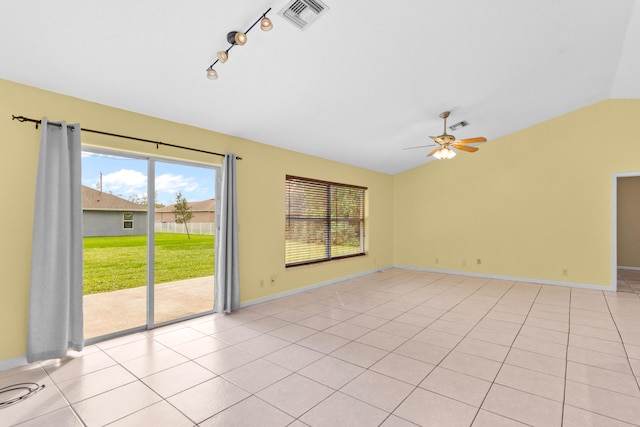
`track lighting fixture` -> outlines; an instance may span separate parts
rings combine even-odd
[[[270,11],[272,9],[270,8],[265,12],[244,32],[236,31],[232,31],[227,34],[227,41],[230,46],[225,50],[218,51],[216,55],[217,58],[215,62],[208,67],[207,72],[207,77],[212,80],[218,79],[218,72],[213,68],[218,62],[223,63],[227,62],[229,55],[229,51],[235,46],[242,46],[246,44],[247,40],[247,35],[256,24],[260,23],[260,29],[263,31],[270,31],[273,27],[272,21],[266,16]]]

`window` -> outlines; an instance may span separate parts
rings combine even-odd
[[[133,213],[129,212],[124,212],[123,215],[123,228],[126,229],[133,229],[133,217],[134,219]]]
[[[285,264],[287,267],[353,256],[364,255],[364,205],[365,187],[333,183],[292,176],[286,176]]]

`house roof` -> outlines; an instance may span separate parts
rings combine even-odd
[[[215,199],[207,199],[209,200],[190,202],[192,201],[187,202],[189,207],[192,212],[215,212]],[[173,212],[175,207],[175,204],[174,204],[160,208],[156,208],[155,211],[156,213],[165,212]]]
[[[607,98],[640,98],[640,0],[519,0],[406,0],[398,2],[379,0],[324,0],[326,13],[303,31],[278,14],[290,0],[230,0],[183,2],[171,0],[101,1],[67,0],[62,7],[50,0],[4,1],[0,23],[0,78],[159,118],[170,120],[381,172],[394,174],[428,162],[428,148],[409,150],[405,148],[431,144],[430,135],[440,135],[444,126],[438,114],[450,109],[449,125],[465,120],[470,125],[452,133],[459,139],[485,135],[490,141]],[[227,32],[248,29],[270,6],[273,29],[267,33],[255,28],[248,34],[248,42],[229,51],[229,61],[214,65],[220,77],[214,81],[206,79],[206,69],[216,60],[216,51],[228,49]],[[164,135],[151,128],[138,137],[163,140]],[[126,125],[115,123],[107,131],[126,134]],[[45,34],[47,46],[64,46],[64,55],[58,49],[41,47]],[[50,117],[56,120],[72,120],[65,117]],[[178,139],[167,143],[185,144]]]
[[[82,188],[82,202],[83,210],[98,210],[121,211],[147,211],[147,206],[138,204],[121,198],[109,193],[105,193],[100,191],[83,185]]]

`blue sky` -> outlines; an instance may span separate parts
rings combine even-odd
[[[101,172],[102,174],[102,191],[114,194],[126,199],[133,197],[142,197],[146,195],[147,177],[147,161],[138,159],[126,158],[103,154],[83,152],[82,163],[82,184],[97,190]],[[189,201],[198,201],[210,199],[215,197],[215,173],[214,169],[160,162],[156,163],[156,179],[157,203],[168,205],[175,203],[176,192],[180,192]]]

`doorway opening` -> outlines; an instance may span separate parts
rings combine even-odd
[[[621,174],[615,174],[613,178],[613,233],[612,282],[618,292],[628,292],[640,294],[640,217],[638,213],[640,209],[640,171]]]

